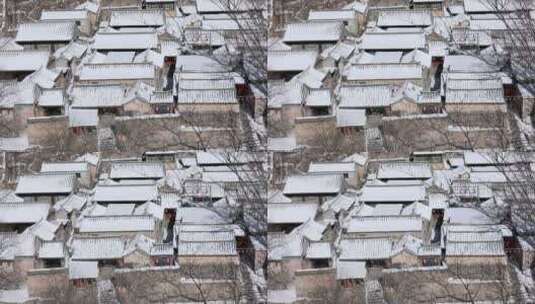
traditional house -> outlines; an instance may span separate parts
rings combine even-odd
[[[314,220],[318,210],[318,204],[309,202],[297,203],[289,202],[291,203],[268,203],[267,215],[268,232],[281,232],[289,233],[298,226],[310,220]]]
[[[50,52],[53,52],[58,49],[65,46],[78,37],[76,22],[54,21],[40,21],[42,22],[28,23],[23,23],[18,25],[17,33],[15,40],[18,44],[23,45],[25,49],[42,50],[46,50]]]
[[[325,49],[334,45],[343,38],[344,23],[337,21],[308,21],[301,23],[293,23],[287,24],[285,33],[283,38],[283,42],[295,49],[316,50],[321,52]]]
[[[46,89],[41,89],[37,87],[38,96],[37,101],[36,108],[37,116],[49,116],[62,115],[65,113],[66,101],[66,97],[62,88]]]
[[[75,174],[78,179],[80,183],[86,186],[90,186],[93,181],[89,168],[88,162],[43,162],[41,166],[41,173],[47,173],[70,174]]]
[[[431,11],[423,10],[383,10],[378,12],[377,23],[377,27],[388,29],[386,28],[425,28],[433,24],[433,17]]]
[[[120,51],[127,51],[142,52],[148,49],[158,49],[158,37],[156,32],[99,32],[95,34],[95,40],[93,44],[93,49],[101,52]]]
[[[268,51],[268,58],[267,68],[268,72],[268,78],[273,80],[276,79],[281,79],[288,80],[290,79],[299,73],[315,65],[318,57],[318,51],[302,50],[298,51]]]
[[[40,21],[64,21],[75,22],[80,32],[87,35],[91,35],[93,27],[97,24],[90,22],[92,21],[89,16],[89,11],[82,9],[63,9],[59,10],[45,10],[41,11]]]
[[[109,237],[87,238],[74,238],[69,247],[71,258],[71,262],[88,261],[98,262],[99,266],[111,265],[116,266],[121,266],[126,242],[122,239],[118,237]]]
[[[340,252],[339,261],[357,261],[366,262],[368,267],[379,266],[389,266],[394,243],[390,238],[368,238],[366,239],[342,239],[339,246]]]
[[[150,64],[142,63],[125,63],[123,64],[84,64],[80,69],[77,78],[79,84],[106,84],[129,85],[133,85],[140,81],[150,85],[156,85],[159,81],[157,68]]]
[[[381,84],[394,84],[401,85],[407,81],[410,81],[420,86],[424,86],[425,84],[427,71],[420,64],[414,63],[392,63],[378,64],[372,63],[370,64],[360,64],[352,65],[345,69],[343,72],[344,79],[352,83],[364,85]]]
[[[44,242],[41,242],[37,255],[37,268],[54,268],[65,267],[66,253],[65,243],[62,241],[48,241]]]
[[[0,205],[0,231],[5,231],[9,232],[13,231],[21,233],[29,227],[39,222],[48,218],[50,211],[50,204],[45,202],[2,202]]]
[[[398,239],[408,234],[418,238],[424,238],[426,230],[421,217],[419,216],[410,216],[398,215],[396,216],[356,216],[351,218],[346,224],[344,230],[347,235],[352,238],[391,238]]]
[[[75,174],[56,173],[41,173],[34,175],[28,175],[20,176],[18,181],[16,190],[15,191],[18,196],[37,201],[45,200],[52,204],[61,199],[69,195],[75,191],[77,187],[76,176]]]
[[[0,79],[15,79],[20,81],[32,73],[42,68],[46,68],[48,64],[50,55],[48,51],[35,50],[31,51],[26,50],[24,51],[0,51]]]
[[[177,237],[177,262],[181,265],[237,265],[239,262],[239,257],[236,248],[236,241],[233,231],[187,231],[179,230]]]
[[[368,32],[362,35],[362,42],[360,48],[367,51],[411,51],[415,49],[426,49],[426,38],[423,32]]]
[[[409,204],[418,201],[426,201],[426,191],[424,185],[419,183],[415,183],[413,184],[402,184],[398,185],[394,184],[390,185],[375,185],[367,184],[363,187],[360,199],[363,202],[368,204],[391,203]]]
[[[99,275],[98,261],[73,261],[71,260],[68,265],[69,269],[69,279],[75,287],[84,287],[91,286],[95,284]]]
[[[379,164],[376,178],[380,180],[385,182],[394,181],[424,181],[428,180],[432,178],[432,172],[430,164],[426,163],[408,162],[384,162]]]
[[[150,201],[158,200],[158,190],[155,184],[112,184],[108,185],[98,184],[95,188],[95,194],[93,200],[96,202],[104,204],[115,203],[134,203],[141,204]]]
[[[159,228],[159,223],[153,216],[147,215],[103,215],[101,216],[85,216],[79,220],[77,230],[78,234],[84,237],[110,237],[108,236],[118,237],[133,238],[140,234],[150,238],[156,238]]]
[[[356,163],[352,162],[347,162],[312,162],[309,164],[308,173],[313,174],[339,174],[343,176],[346,183],[353,186],[357,187],[360,183],[359,178],[360,175],[358,171],[360,168],[362,171],[362,167],[359,167]]]
[[[311,174],[305,175],[294,175],[287,178],[283,192],[285,196],[289,197],[293,200],[312,201],[316,201],[320,203],[326,199],[333,197],[341,193],[344,189],[344,180],[343,175],[333,174],[323,174],[319,175]]]
[[[109,26],[116,29],[127,28],[137,28],[141,29],[148,28],[158,28],[165,25],[165,15],[163,10],[155,9],[144,9],[140,10],[122,9],[117,10],[113,10],[110,17]]]
[[[362,25],[360,16],[355,10],[349,9],[342,9],[340,10],[310,10],[309,12],[308,21],[330,21],[343,22],[344,26],[347,31],[353,34],[358,34],[361,25]]]

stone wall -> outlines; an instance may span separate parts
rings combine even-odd
[[[52,292],[50,288],[56,288],[59,290],[63,290],[68,288],[69,283],[69,279],[68,268],[63,267],[61,268],[36,269],[28,271],[26,284],[27,283],[29,295],[32,297],[44,297],[48,296]]]
[[[68,116],[63,116],[58,116],[36,117],[28,118],[27,123],[27,127],[26,131],[28,135],[29,142],[32,144],[56,144],[51,142],[51,137],[58,138],[65,137],[68,133],[69,123]]]
[[[312,298],[320,296],[319,292],[323,290],[332,290],[336,288],[336,268],[321,268],[319,269],[312,269],[300,270],[295,272],[295,277],[296,293],[298,298],[305,297],[312,297]]]

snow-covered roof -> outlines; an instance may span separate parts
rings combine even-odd
[[[43,162],[41,166],[41,172],[45,173],[48,172],[60,172],[69,173],[82,172],[86,172],[89,170],[88,165],[86,162]]]
[[[366,111],[363,109],[355,109],[339,108],[336,113],[336,117],[337,121],[336,126],[340,128],[343,127],[363,127],[367,125],[367,120]]]
[[[507,1],[503,2],[494,2],[486,0],[464,0],[464,11],[469,14],[472,13],[487,13],[502,12],[513,11],[519,9],[526,9],[522,3],[522,2],[515,3]]]
[[[140,215],[118,215],[116,216],[106,216],[84,217],[80,219],[78,224],[80,233],[104,233],[108,232],[112,233],[121,232],[149,232],[155,230],[155,221],[152,216]]]
[[[333,20],[348,21],[355,19],[355,11],[350,9],[341,9],[339,10],[310,10],[308,18],[309,21],[329,20]]]
[[[465,46],[475,46],[484,47],[492,45],[494,39],[487,32],[478,30],[474,30],[462,28],[452,29],[452,37],[454,45]]]
[[[294,23],[287,24],[283,40],[286,44],[293,43],[320,42],[331,42],[340,40],[343,33],[343,23],[336,21],[308,21],[310,22]]]
[[[65,97],[63,91],[63,89],[59,88],[55,89],[46,89],[41,91],[41,93],[37,99],[38,105],[42,107],[63,107],[65,103]]]
[[[426,39],[424,33],[404,32],[398,32],[394,33],[386,32],[371,32],[363,34],[360,48],[366,50],[404,50],[423,49],[426,45]]]
[[[358,64],[350,66],[344,70],[343,74],[348,81],[358,81],[381,80],[388,80],[419,79],[423,78],[423,71],[422,66],[416,63],[383,63],[379,64]]]
[[[134,162],[113,162],[111,165],[110,173],[109,177],[112,179],[159,179],[165,177],[165,171],[163,163],[155,162],[141,162],[138,161]]]
[[[340,195],[325,202],[323,204],[321,207],[324,212],[328,210],[332,210],[336,213],[338,213],[343,210],[346,211],[350,209],[356,201],[355,197],[343,194]]]
[[[331,246],[330,242],[311,242],[306,250],[306,255],[304,256],[308,259],[329,259],[332,257],[332,253]]]
[[[432,25],[433,21],[432,19],[432,15],[430,10],[385,10],[379,12],[377,22],[377,27],[426,27]]]
[[[208,73],[214,73],[229,72],[229,67],[222,64],[218,62],[214,59],[208,56],[196,55],[183,55],[179,54],[176,58],[176,69],[177,73],[187,72]]]
[[[58,10],[42,10],[40,20],[44,21],[49,20],[47,21],[54,20],[85,20],[88,16],[88,11],[83,9],[60,9]]]
[[[74,39],[76,32],[76,26],[75,22],[44,21],[40,22],[19,24],[16,37],[15,39],[17,43],[46,42],[58,42],[56,41],[65,42],[70,41]]]
[[[199,90],[208,89],[212,90],[219,89],[231,89],[235,88],[235,82],[233,77],[229,75],[227,76],[221,74],[222,78],[217,78],[193,79],[185,78],[184,80],[179,73],[178,82],[178,89],[191,90]]]
[[[156,185],[146,184],[130,185],[126,184],[108,185],[102,185],[100,184],[95,187],[95,191],[94,200],[98,202],[145,202],[151,200],[155,200],[158,195],[158,190]]]
[[[336,276],[337,280],[354,279],[364,279],[367,274],[366,263],[361,261],[338,261],[336,264]]]
[[[72,194],[65,198],[56,202],[55,206],[54,204],[54,209],[57,211],[61,209],[66,210],[64,211],[71,212],[72,210],[76,210],[79,211],[84,207],[87,202],[87,198],[74,194]]]
[[[158,45],[158,38],[156,32],[99,32],[95,34],[95,41],[91,48],[98,50],[136,50],[155,49]]]
[[[163,10],[145,9],[141,10],[141,9],[130,10],[121,9],[112,11],[110,17],[109,26],[114,27],[159,27],[165,25],[165,15]]]
[[[385,85],[370,85],[362,86],[343,86],[340,88],[338,96],[340,100],[339,108],[358,108],[362,109],[370,107],[388,107],[392,102],[392,98],[393,90],[391,86]]]
[[[445,220],[451,225],[461,225],[465,224],[470,225],[495,224],[495,221],[477,209],[460,207],[451,207],[446,210],[445,216]]]
[[[474,56],[468,55],[446,55],[444,61],[444,72],[455,72],[482,73],[495,72],[500,71],[498,67],[490,65],[481,59]]]
[[[356,167],[355,163],[351,162],[311,162],[308,169],[308,173],[341,173],[339,174],[348,173],[356,173]]]
[[[70,95],[72,102],[72,107],[77,108],[88,108],[111,107],[118,107],[124,104],[126,96],[126,87],[119,85],[90,85],[86,86],[74,86]]]
[[[368,239],[345,239],[341,240],[339,247],[341,252],[338,260],[368,260],[387,259],[391,257],[393,246],[393,241],[389,239],[385,238],[372,238]]]
[[[314,218],[317,212],[318,208],[318,204],[310,203],[280,203],[276,204],[268,204],[268,224],[300,224]]]
[[[99,275],[98,261],[69,261],[69,280],[86,279],[97,279]]]
[[[21,152],[25,151],[30,148],[29,142],[27,136],[22,136],[18,137],[6,138],[0,137],[0,151],[15,152]]]
[[[27,51],[0,51],[0,71],[8,72],[13,71],[36,71],[43,67],[46,67],[48,63],[50,55],[48,51]]]
[[[310,67],[314,66],[318,57],[318,52],[314,51],[270,51],[268,55],[268,71],[273,72],[298,71],[303,71]]]
[[[329,174],[313,175],[310,174],[306,175],[294,175],[287,178],[283,192],[286,195],[304,195],[308,194],[312,195],[317,194],[317,195],[326,194],[337,194],[341,192],[343,188],[343,176],[336,174]]]
[[[237,255],[236,244],[235,240],[230,241],[212,241],[214,242],[204,241],[199,242],[197,241],[191,242],[187,242],[179,241],[178,248],[178,256],[233,256]]]
[[[71,256],[72,260],[94,260],[117,259],[122,258],[125,248],[125,241],[118,237],[104,237],[100,238],[77,238],[72,241],[71,248]]]
[[[431,165],[429,163],[409,162],[386,162],[380,164],[377,174],[377,179],[428,179],[432,177]]]
[[[448,89],[446,91],[446,104],[467,104],[474,103],[478,104],[482,103],[487,104],[505,104],[504,91],[502,87],[497,89],[462,89],[458,90]]]
[[[211,224],[228,224],[228,220],[225,219],[215,212],[209,209],[200,207],[182,207],[177,209],[176,221],[177,223],[182,222],[182,224],[202,224],[206,225]]]
[[[403,208],[403,204],[376,204],[372,211],[370,215],[373,216],[396,216],[400,215]],[[359,215],[361,215],[360,212]]]
[[[505,254],[503,242],[485,242],[480,241],[476,242],[446,242],[446,256],[505,256]]]
[[[16,203],[2,202],[0,205],[0,223],[4,224],[19,223],[25,223],[27,224],[36,223],[43,219],[47,218],[49,213],[50,204],[46,203]]]
[[[61,259],[65,257],[65,253],[64,242],[62,241],[52,241],[50,242],[42,242],[41,245],[38,250],[38,258],[41,259]]]
[[[408,202],[421,201],[425,200],[426,195],[426,191],[424,185],[365,185],[362,190],[361,201],[366,202],[373,203]]]
[[[212,103],[221,104],[233,104],[239,102],[236,95],[236,91],[233,87],[232,89],[213,89],[191,90],[179,90],[178,93],[177,102],[180,106],[180,104],[214,104]]]
[[[420,232],[423,228],[422,219],[418,216],[366,216],[360,217],[354,217],[347,223],[345,228],[348,233],[375,233],[380,232],[384,233],[401,232],[405,233],[408,232]]]
[[[20,177],[19,178],[16,189],[17,195],[46,194],[66,194],[70,193],[74,190],[76,183],[76,176],[72,174],[48,174],[25,175]]]
[[[155,77],[155,70],[154,65],[142,63],[132,63],[130,64],[84,64],[79,71],[79,78],[81,81],[116,80],[153,80]]]

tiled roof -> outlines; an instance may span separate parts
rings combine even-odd
[[[64,97],[63,89],[59,88],[61,89],[52,89],[42,90],[40,95],[38,98],[38,105],[42,107],[63,107],[65,103],[65,95]]]
[[[110,20],[109,25],[112,27],[157,27],[165,25],[165,18],[164,11],[162,10],[142,9],[144,10],[129,10],[119,9],[111,12]]]
[[[95,41],[92,48],[99,50],[138,50],[153,49],[158,46],[158,38],[155,32],[100,32],[95,35]]]
[[[178,247],[178,256],[232,256],[237,255],[236,247],[236,243],[233,239],[232,241],[202,242],[179,242]]]
[[[316,194],[337,194],[342,191],[343,183],[343,175],[330,174],[314,175],[309,174],[307,175],[294,175],[288,177],[283,192],[285,195]]]
[[[393,241],[389,239],[343,239],[340,243],[339,247],[341,251],[339,259],[342,260],[364,260],[387,259],[391,257],[393,246]]]
[[[45,22],[25,23],[19,24],[17,34],[15,39],[17,43],[26,42],[51,42],[60,41],[64,42],[73,40],[76,32],[76,26],[75,22],[65,22],[47,21]]]
[[[291,23],[286,26],[286,31],[283,40],[285,43],[316,42],[327,42],[338,41],[342,37],[343,31],[343,23],[335,21],[311,21],[313,22]]]
[[[70,95],[72,102],[72,106],[76,108],[87,108],[110,107],[119,107],[125,102],[126,94],[126,88],[120,85],[90,85],[88,86],[75,86]]]
[[[428,179],[432,177],[432,173],[430,164],[426,163],[410,162],[384,162],[386,163],[381,163],[378,169],[377,176],[378,179]]]
[[[134,63],[130,64],[86,64],[82,66],[79,72],[79,79],[88,81],[101,80],[152,80],[155,76],[155,69],[151,64],[139,63]]]
[[[96,185],[95,191],[94,200],[98,202],[143,202],[156,199],[158,194],[158,188],[154,185]]]
[[[111,164],[110,175],[108,176],[112,179],[159,179],[165,177],[165,171],[163,163],[155,162],[115,162]]]
[[[94,261],[69,261],[69,279],[73,280],[80,279],[94,279],[98,278],[99,273],[98,262]]]
[[[87,10],[79,9],[67,9],[61,10],[45,10],[41,11],[41,20],[82,20],[87,18],[88,16],[88,12]]]
[[[310,67],[314,66],[318,57],[318,53],[315,51],[272,51],[268,53],[268,71],[274,72],[293,71],[301,71],[305,70]]]
[[[267,219],[268,224],[300,224],[314,218],[316,214],[318,209],[318,205],[313,203],[278,203],[274,204],[268,204]]]
[[[201,104],[205,103],[212,104],[210,103],[226,104],[230,103],[231,104],[238,102],[235,89],[222,89],[208,90],[204,89],[202,90],[180,90],[178,93],[178,104]]]
[[[0,51],[0,71],[34,71],[38,70],[42,67],[46,67],[48,63],[49,59],[49,51]]]
[[[71,193],[74,189],[76,180],[76,176],[72,174],[37,174],[35,175],[26,175],[19,178],[16,190],[16,194],[62,194]]]
[[[186,231],[182,230],[178,232],[178,236],[179,241],[186,242],[212,242],[231,241],[235,240],[235,236],[233,230],[205,231]]]
[[[360,109],[371,107],[388,107],[392,102],[392,98],[393,90],[391,86],[385,85],[370,85],[368,86],[342,86],[338,94],[340,100],[339,107],[342,108],[362,108]]]
[[[4,224],[17,223],[21,223],[32,224],[37,222],[48,217],[50,206],[48,203],[23,203],[25,202],[18,203],[2,202],[0,205],[0,223]]]
[[[155,222],[152,216],[126,215],[128,216],[106,216],[84,217],[79,222],[79,229],[80,233],[116,232],[140,232],[153,231],[155,228]]]
[[[125,241],[117,237],[111,238],[105,237],[107,238],[80,238],[72,240],[71,248],[72,260],[90,260],[113,259],[118,259],[122,257],[125,249]]]
[[[419,216],[367,216],[365,217],[353,217],[348,223],[346,227],[348,233],[371,233],[380,232],[384,233],[401,232],[421,232],[423,227],[422,220]]]
[[[377,23],[377,27],[424,27],[428,26],[432,24],[432,16],[431,11],[423,10],[385,10],[379,12]]]
[[[55,241],[53,242],[45,242],[41,243],[41,246],[38,251],[38,258],[43,259],[60,259],[65,257],[65,250],[63,241]]]
[[[43,162],[41,166],[41,172],[67,172],[71,173],[76,172],[86,172],[89,170],[88,163],[86,162]]]
[[[426,39],[424,33],[386,33],[379,32],[375,33],[365,33],[362,38],[361,48],[365,50],[407,50],[420,49],[425,48],[426,44]]]
[[[426,195],[426,191],[424,185],[365,185],[362,190],[361,201],[373,203],[381,203],[404,202],[408,202],[421,201],[425,200]]]
[[[388,80],[419,79],[423,78],[423,69],[419,64],[411,63],[401,63],[397,64],[359,64],[350,66],[343,72],[347,80],[352,81],[381,80]]]

